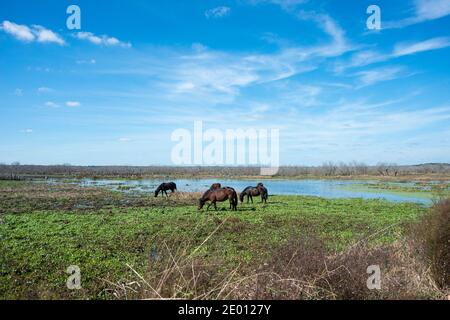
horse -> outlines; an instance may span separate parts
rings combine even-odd
[[[212,190],[222,189],[221,183],[213,183],[210,187],[202,196],[203,198],[206,194],[207,193]],[[234,188],[230,187],[224,187],[224,189],[230,189],[235,192],[236,192]],[[231,201],[230,203],[230,209],[232,209],[232,206],[233,208]],[[236,194],[237,196],[237,193]]]
[[[248,186],[240,193],[240,201],[243,202],[246,195],[247,197],[247,202],[248,204],[250,199],[253,204],[253,196],[259,196],[260,194],[260,192],[256,187]]]
[[[198,210],[201,210],[207,201],[210,201],[210,203],[207,207],[207,211],[211,207],[209,206],[214,205],[215,210],[217,210],[216,202],[221,202],[229,200],[230,204],[230,209],[233,211],[237,211],[237,207],[238,199],[236,191],[232,188],[228,187],[216,189],[210,189],[204,193],[200,199],[199,198]]]
[[[267,203],[268,196],[268,192],[267,187],[266,189],[262,183],[258,183],[257,188],[261,196],[261,202]]]
[[[258,183],[256,187],[249,186],[244,189],[240,194],[240,201],[243,202],[246,195],[247,197],[247,202],[248,204],[250,199],[253,204],[253,196],[261,196],[261,202],[267,203],[268,196],[268,192],[267,190],[262,183]]]
[[[219,183],[215,183],[211,185],[210,190],[219,189],[221,188],[221,184]]]
[[[206,193],[207,193],[212,190],[220,189],[222,188],[220,183],[213,183],[207,191],[205,191],[205,192],[202,196],[202,197],[206,195]]]
[[[177,190],[177,187],[175,183],[174,182],[171,182],[167,183],[161,183],[155,191],[155,195],[153,196],[157,197],[160,191],[163,196],[165,194],[167,197],[167,190],[171,190],[172,193]]]

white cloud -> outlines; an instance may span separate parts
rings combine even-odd
[[[445,16],[450,14],[450,0],[416,0],[416,13],[419,18],[426,20],[437,19]]]
[[[1,28],[3,30],[7,33],[15,37],[16,39],[29,42],[33,41],[35,38],[35,36],[29,27],[25,25],[19,25],[9,21],[3,21]]]
[[[324,31],[325,40],[316,45],[304,46],[285,45],[275,52],[265,54],[228,52],[213,50],[201,45],[193,45],[187,52],[183,50],[172,50],[154,48],[147,56],[120,62],[111,69],[103,70],[99,69],[95,72],[110,74],[125,74],[144,75],[155,78],[154,85],[156,90],[170,102],[178,102],[188,103],[196,101],[202,101],[209,104],[230,103],[240,94],[242,89],[251,86],[274,82],[314,70],[328,58],[333,58],[354,49],[346,38],[344,30],[328,15],[305,14],[302,19],[308,19]]]
[[[375,84],[379,82],[391,80],[401,77],[404,73],[404,68],[400,67],[387,67],[383,68],[362,71],[357,73],[356,74],[360,83],[359,88]]]
[[[439,19],[446,16],[450,14],[450,0],[414,0],[414,11],[416,13],[412,16],[398,21],[390,21],[383,23],[383,28],[401,28],[431,20]]]
[[[30,134],[34,131],[31,129],[25,129],[20,131],[23,133]]]
[[[40,87],[37,89],[38,93],[49,93],[55,91],[51,88],[47,87]]]
[[[445,48],[450,46],[450,37],[437,37],[421,41],[405,43],[400,43],[395,45],[391,53],[382,53],[375,51],[359,51],[352,56],[349,62],[345,63],[340,63],[336,65],[335,71],[340,72],[348,68],[359,67],[369,65],[375,63],[387,61],[396,58],[422,52]]]
[[[71,107],[78,107],[82,104],[80,102],[76,101],[67,101],[66,104],[66,106]]]
[[[52,43],[56,43],[60,45],[66,44],[65,43],[65,41],[56,33],[50,30],[38,25],[33,25],[33,30],[36,36],[36,41],[43,43],[48,43],[46,42]]]
[[[130,138],[122,137],[123,138],[119,138],[118,141],[121,142],[129,142],[132,140]]]
[[[279,6],[283,9],[286,10],[290,10],[301,4],[302,4],[308,1],[309,0],[248,0],[249,3],[254,4],[262,4],[267,3],[274,4]]]
[[[350,44],[348,40],[346,39],[345,32],[336,21],[329,16],[325,14],[318,14],[314,12],[301,11],[297,16],[301,19],[314,21],[324,32],[330,36],[332,40],[331,43],[324,45],[320,45],[313,48],[310,53],[313,54],[324,57],[333,57],[338,56],[346,52],[354,50],[354,46]]]
[[[45,103],[45,106],[52,108],[58,108],[59,106],[59,105],[51,101],[49,101]]]
[[[80,65],[85,64],[90,64],[92,65],[97,63],[98,62],[94,59],[89,59],[91,60],[77,60],[76,63]]]
[[[27,42],[35,42],[33,41],[44,43],[56,43],[60,45],[66,44],[61,36],[51,30],[45,28],[45,27],[37,25],[33,25],[29,27],[25,25],[21,25],[5,20],[1,25],[1,29],[14,37],[19,40]]]
[[[224,6],[220,6],[215,8],[210,9],[205,12],[205,16],[208,18],[219,18],[224,17],[230,14],[231,10],[229,7]]]
[[[439,38],[434,38],[419,42],[406,44],[400,44],[396,45],[393,52],[393,56],[397,57],[402,56],[408,55],[420,52],[434,50],[444,48],[450,46],[450,37],[437,37]]]
[[[77,32],[79,33],[75,33],[75,37],[81,40],[85,40],[97,45],[112,46],[131,47],[131,43],[127,42],[123,42],[118,39],[114,37],[111,37],[106,35],[98,36],[90,32]]]
[[[14,95],[19,96],[23,96],[23,90],[19,88],[16,88],[14,91]]]

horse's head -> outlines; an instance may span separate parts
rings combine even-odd
[[[206,202],[205,200],[201,199],[199,199],[198,204],[198,210],[201,210]]]
[[[215,183],[211,185],[210,189],[213,190],[219,189],[221,188],[221,184],[219,183]]]
[[[154,197],[157,197],[159,192],[159,189],[160,188],[156,189],[154,193]]]

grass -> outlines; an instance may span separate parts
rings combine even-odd
[[[445,198],[450,196],[450,185],[448,182],[422,181],[412,182],[408,181],[386,182],[377,181],[377,182],[366,183],[349,185],[344,187],[346,189],[357,191],[378,193],[381,192],[395,194],[401,196],[430,199]]]
[[[290,196],[271,196],[268,204],[240,204],[237,213],[228,211],[228,203],[223,203],[218,211],[198,211],[195,204],[199,194],[179,193],[167,199],[155,198],[151,195],[115,192],[99,188],[83,188],[72,185],[53,185],[0,181],[0,299],[106,299],[118,297],[117,287],[123,288],[132,283],[136,284],[136,274],[148,274],[154,263],[166,260],[169,254],[182,248],[185,256],[194,257],[204,265],[215,266],[214,274],[225,279],[238,265],[247,270],[253,270],[271,260],[280,246],[288,245],[290,239],[307,235],[319,239],[330,252],[338,253],[346,250],[362,240],[370,247],[390,245],[402,238],[406,225],[422,216],[428,209],[417,204],[407,203],[392,203],[380,200],[342,199],[331,200],[314,197]],[[68,276],[65,271],[69,265],[78,265],[81,269],[82,290],[68,290],[65,283]]]

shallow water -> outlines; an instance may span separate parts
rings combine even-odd
[[[424,204],[431,204],[431,199],[428,195],[421,196],[416,193],[409,195],[404,193],[400,194],[393,193],[388,190],[367,190],[367,188],[360,188],[357,186],[376,182],[353,180],[264,180],[262,181],[269,191],[269,195],[301,195],[316,196],[326,198],[353,198],[376,199],[383,199],[395,202],[414,202]],[[101,186],[125,192],[153,192],[156,187],[163,181],[154,179],[140,180],[105,180],[83,179],[76,182],[83,186]],[[229,186],[234,188],[239,192],[248,186],[254,186],[261,181],[251,180],[239,180],[231,179],[227,180],[199,179],[175,179],[174,181],[177,185],[178,191],[191,192],[202,192],[209,188],[210,185],[216,182],[220,182],[224,186]]]

